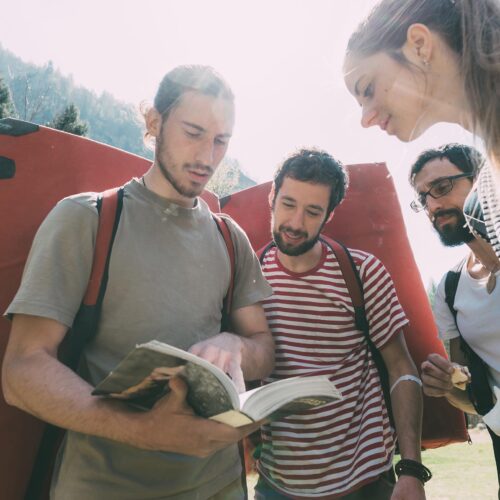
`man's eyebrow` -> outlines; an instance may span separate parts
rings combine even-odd
[[[320,211],[324,211],[324,209],[323,207],[318,205],[311,204],[307,206],[308,209],[312,209]]]
[[[186,121],[182,121],[183,124],[196,130],[200,132],[204,132],[207,130],[206,129],[194,123]],[[223,134],[218,134],[217,137],[223,137],[228,138],[232,137],[232,134],[230,133],[221,133]]]
[[[428,185],[432,187],[443,180],[447,179],[451,176],[448,175],[444,176],[438,177],[428,183]]]
[[[322,206],[313,204],[306,205],[308,209],[312,209],[320,211],[324,211],[324,209]],[[283,200],[290,201],[295,203],[296,202],[295,198],[292,197],[287,195],[283,195],[282,198]]]
[[[190,127],[195,129],[201,132],[204,132],[205,130],[204,128],[194,123],[186,121],[182,121],[183,124]]]
[[[443,180],[447,179],[450,176],[442,176],[434,179],[426,184],[426,189],[422,190],[416,190],[418,194],[422,194],[426,192],[430,189],[432,189],[435,185]]]

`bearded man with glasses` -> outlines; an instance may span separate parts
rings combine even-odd
[[[468,413],[480,413],[491,434],[500,483],[500,417],[495,415],[500,406],[494,408],[494,402],[500,398],[500,286],[495,285],[500,272],[500,263],[491,245],[483,238],[477,238],[469,231],[463,211],[464,203],[484,162],[480,153],[472,147],[456,144],[449,144],[438,148],[425,151],[419,156],[411,168],[409,178],[417,196],[410,206],[416,212],[425,211],[445,246],[455,246],[465,243],[470,247],[470,254],[443,277],[437,288],[434,305],[434,314],[440,337],[450,342],[450,361],[433,352],[422,364],[422,380],[425,394],[434,397],[444,397],[453,405]],[[453,362],[469,367],[472,377],[466,390],[461,390],[452,384]]]

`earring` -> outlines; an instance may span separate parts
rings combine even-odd
[[[422,62],[424,66],[424,67],[428,69],[430,64],[428,60],[427,59],[423,59]]]

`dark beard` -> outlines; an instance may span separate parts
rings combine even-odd
[[[283,240],[281,236],[280,232],[288,229],[288,231],[296,235],[299,235],[307,237],[307,233],[299,231],[293,231],[288,228],[284,226],[280,226],[279,231],[273,231],[273,238],[276,245],[279,250],[284,254],[290,256],[298,256],[303,254],[311,250],[319,239],[320,235],[319,231],[313,238],[305,240],[304,242],[298,245],[294,246],[286,244]]]
[[[433,215],[436,218],[442,215],[454,215],[456,218],[456,223],[452,224],[447,224],[438,229],[435,219],[433,222],[433,225],[439,236],[441,241],[445,246],[452,247],[473,241],[474,237],[467,227],[463,212],[457,209],[440,210]]]

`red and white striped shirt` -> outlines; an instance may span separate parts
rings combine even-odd
[[[344,495],[361,487],[389,468],[392,462],[395,437],[390,425],[377,370],[362,332],[355,328],[354,309],[336,257],[330,248],[324,244],[322,257],[316,268],[301,274],[290,272],[280,264],[275,246],[267,252],[263,262],[264,275],[273,289],[273,295],[264,301],[265,313],[276,343],[276,362],[274,371],[265,382],[306,374],[328,374],[343,395],[343,399],[266,425],[262,429],[262,451],[258,466],[259,472],[272,486],[285,495],[297,498],[333,498]],[[359,271],[364,291],[366,314],[370,327],[370,335],[377,348],[381,348],[408,322],[397,298],[391,278],[382,263],[374,256],[358,250],[349,250]]]

